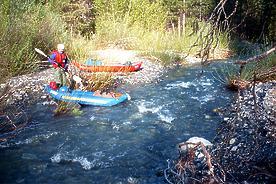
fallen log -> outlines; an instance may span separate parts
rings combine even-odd
[[[238,60],[240,61],[235,62],[235,64],[245,65],[252,62],[259,62],[270,55],[274,53],[276,49],[275,45],[274,47],[267,51],[261,54],[250,58],[244,61],[242,60]]]

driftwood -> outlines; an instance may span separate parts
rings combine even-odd
[[[252,62],[259,62],[266,58],[270,55],[274,53],[276,49],[276,47],[274,47],[269,50],[261,54],[250,58],[244,61],[240,60],[240,61],[235,62],[235,64],[245,65]]]
[[[201,142],[193,143],[191,142],[179,143],[180,158],[174,162],[172,166],[168,160],[168,167],[164,171],[164,175],[167,182],[171,184],[176,183],[206,183],[210,184],[217,183],[225,183],[225,173],[222,169],[219,164],[214,162],[211,157],[204,144]]]

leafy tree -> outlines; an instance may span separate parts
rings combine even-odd
[[[62,13],[63,20],[65,21],[67,25],[67,29],[72,33],[80,34],[84,36],[89,36],[92,34],[90,33],[95,33],[95,10],[93,7],[92,1],[88,0],[71,0],[68,2],[66,1],[62,3],[62,4],[59,11]]]
[[[229,14],[234,11],[235,7],[235,3],[237,3],[237,6],[235,14],[231,20],[231,27],[237,29],[234,29],[235,33],[241,37],[241,38],[248,39],[255,42],[264,42],[274,43],[276,35],[275,26],[276,18],[275,13],[276,15],[276,4],[271,0],[246,0],[242,1],[240,0],[230,1],[228,0],[224,7],[226,14]],[[220,1],[216,0],[216,4]],[[223,19],[220,20],[223,21]]]

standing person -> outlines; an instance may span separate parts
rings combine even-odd
[[[55,77],[58,84],[59,82],[60,86],[66,86],[66,74],[68,66],[68,57],[66,53],[64,51],[64,44],[58,44],[57,46],[57,50],[53,50],[51,53],[49,61],[53,66],[56,71],[55,72]]]

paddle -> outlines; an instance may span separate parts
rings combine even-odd
[[[56,64],[67,73],[69,72],[67,71],[63,68],[63,66],[62,68],[60,64],[54,61],[47,55],[42,51],[40,49],[36,48],[35,47],[35,51],[40,54],[47,58],[47,59],[51,60]],[[73,79],[77,82],[81,82],[82,79],[78,76],[74,75],[73,74]]]
[[[42,55],[53,62],[54,63],[60,68],[66,72],[68,72],[62,67],[60,67],[62,66],[58,63],[54,61],[42,51],[40,49],[36,48],[35,47],[35,51],[40,54]]]

